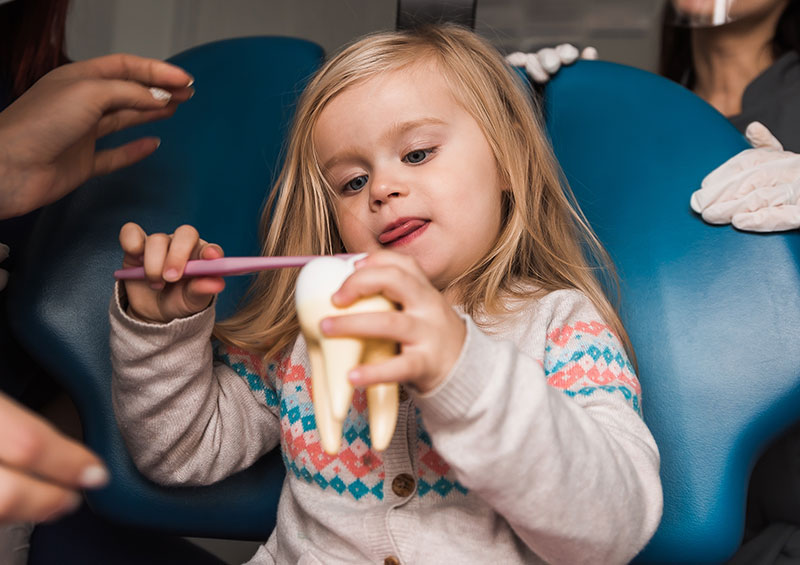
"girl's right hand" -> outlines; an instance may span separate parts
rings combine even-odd
[[[147,235],[137,223],[127,223],[121,228],[119,239],[124,253],[123,268],[144,266],[146,280],[123,280],[129,303],[128,314],[145,322],[167,323],[176,318],[188,317],[208,307],[215,295],[223,290],[225,283],[221,277],[201,277],[181,279],[187,261],[191,259],[215,259],[224,256],[221,247],[202,240],[194,227],[187,225],[180,226],[172,235],[158,233]]]

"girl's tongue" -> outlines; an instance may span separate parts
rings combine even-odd
[[[420,228],[426,223],[425,220],[419,219],[412,219],[405,222],[399,226],[383,232],[378,238],[380,243],[385,245],[403,237]]]

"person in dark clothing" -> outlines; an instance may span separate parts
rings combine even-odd
[[[661,24],[661,46],[659,56],[659,73],[686,86],[721,112],[743,133],[752,121],[759,121],[769,129],[788,151],[800,152],[800,0],[729,0],[728,20],[718,25],[696,25],[692,27],[675,24],[689,12],[703,12],[702,1],[674,0],[665,4]]]

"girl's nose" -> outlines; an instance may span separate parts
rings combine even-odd
[[[395,177],[384,176],[377,178],[373,177],[373,182],[370,191],[370,201],[372,206],[377,208],[386,203],[390,200],[404,195],[408,192],[405,184]]]

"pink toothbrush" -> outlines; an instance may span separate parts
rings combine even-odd
[[[310,261],[321,256],[314,255],[310,256],[244,257],[232,257],[203,260],[189,260],[184,269],[183,277],[214,276],[231,276],[248,274],[264,270],[293,267],[301,267]],[[144,267],[133,267],[114,271],[114,277],[118,280],[144,280]],[[340,254],[336,257],[351,257],[351,254]]]

